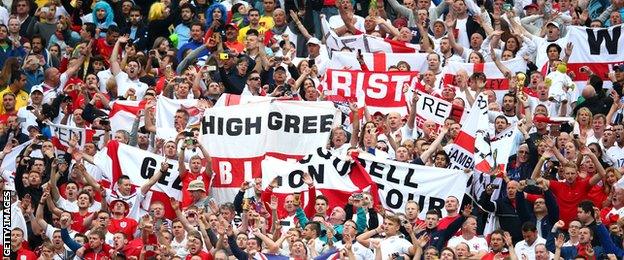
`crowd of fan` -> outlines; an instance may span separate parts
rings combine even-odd
[[[497,259],[621,259],[624,255],[624,186],[617,185],[624,172],[624,146],[623,99],[624,67],[615,65],[612,71],[564,71],[574,47],[565,40],[567,25],[602,27],[622,24],[624,1],[550,0],[525,1],[423,0],[354,1],[346,0],[228,0],[213,3],[208,0],[100,0],[0,0],[0,139],[1,159],[25,142],[32,142],[19,151],[14,173],[1,169],[0,190],[13,190],[12,209],[19,211],[25,225],[11,230],[10,259]],[[260,178],[243,184],[233,202],[215,201],[210,192],[211,169],[209,152],[198,142],[199,128],[188,125],[189,113],[183,109],[176,111],[172,130],[156,128],[153,110],[160,96],[176,99],[200,99],[200,105],[209,109],[223,93],[317,101],[326,98],[318,86],[331,60],[323,39],[321,18],[340,36],[366,34],[417,45],[427,54],[427,69],[421,72],[420,90],[468,109],[480,93],[487,93],[492,134],[516,128],[511,156],[504,174],[502,185],[488,185],[479,196],[446,199],[443,212],[427,211],[423,220],[418,217],[422,208],[414,200],[406,203],[404,212],[385,212],[368,193],[353,194],[346,205],[328,209],[329,199],[317,194],[311,176],[303,177],[312,199],[306,204],[298,194],[289,195],[281,205],[272,193],[276,181],[263,190]],[[450,167],[450,158],[442,148],[451,144],[460,131],[461,123],[449,117],[442,128],[427,120],[417,130],[414,90],[406,90],[411,109],[408,116],[366,112],[350,126],[334,129],[328,143],[333,152],[344,155],[354,149],[398,161],[443,168]],[[99,185],[104,173],[92,161],[111,139],[179,161],[179,172],[183,185],[183,198],[170,201],[177,218],[165,218],[165,204],[154,200],[148,208],[141,206],[153,185],[168,168],[167,163],[142,187],[133,187],[128,176],[121,176],[112,190]],[[504,96],[485,88],[485,74],[459,72],[453,85],[443,84],[441,70],[450,61],[477,63],[494,61],[512,83]],[[79,146],[76,138],[63,153],[50,140],[49,123],[106,131],[103,139]],[[147,101],[131,130],[111,132],[108,111],[116,100]],[[526,83],[500,62],[522,56],[528,64]],[[536,51],[546,45],[548,60],[545,66],[534,64]],[[571,83],[577,73],[589,77],[586,87],[576,91]],[[412,71],[408,62],[400,62],[388,70]],[[171,139],[155,137],[167,131],[175,133]],[[613,87],[602,88],[606,76]],[[574,120],[556,121],[554,117],[568,117]],[[352,112],[359,110],[355,104],[348,104]],[[499,224],[494,228],[486,228],[493,221]],[[549,87],[559,90],[549,95]]]

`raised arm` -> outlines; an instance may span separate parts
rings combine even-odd
[[[448,131],[447,127],[442,127],[439,134],[426,151],[421,154],[420,158],[425,165],[429,160],[430,159],[432,154],[436,151],[446,135]]]
[[[110,62],[110,70],[112,75],[115,76],[121,72],[121,66],[118,60],[118,55],[122,44],[126,44],[130,36],[126,35],[122,35],[124,36],[120,36],[115,44],[113,49],[109,60]]]
[[[154,173],[152,177],[148,180],[148,182],[141,186],[140,190],[143,195],[147,194],[147,193],[151,188],[160,178],[162,174],[167,173],[167,172],[169,168],[169,164],[165,161],[164,160],[161,164],[161,169],[157,172]]]
[[[357,104],[354,102],[349,102],[349,107],[351,111],[352,115],[352,122],[353,126],[352,129],[352,133],[350,141],[351,146],[356,147],[357,147],[359,141],[360,123],[359,110]]]

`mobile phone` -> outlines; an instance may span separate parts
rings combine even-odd
[[[28,110],[34,110],[34,107],[30,105],[25,108]]]
[[[49,7],[42,7],[41,10],[43,12],[49,12]]]
[[[279,224],[282,226],[290,226],[290,221],[286,221],[282,220],[283,221],[279,221]]]
[[[308,59],[308,67],[310,67],[310,68],[314,66],[315,64],[315,60],[314,59],[310,59],[309,61]]]
[[[65,159],[63,158],[56,158],[55,160],[58,166],[58,164],[65,164],[67,163]]]
[[[194,137],[194,133],[190,131],[184,131],[184,136],[187,137]]]
[[[47,139],[44,135],[40,134],[38,134],[36,138],[41,141],[46,141]]]
[[[496,189],[500,188],[500,185],[495,184],[491,184],[489,185],[493,188],[491,189]]]
[[[357,193],[353,195],[353,198],[356,200],[362,200],[364,197],[362,193]]]
[[[224,52],[220,52],[222,53],[219,53],[219,57],[221,60],[225,60],[229,59],[229,54]]]
[[[275,62],[282,62],[283,61],[283,57],[279,56],[275,56],[277,57],[274,57]]]
[[[149,55],[155,56],[156,55],[156,51],[154,50],[150,50],[149,53]]]
[[[502,7],[504,11],[507,11],[511,10],[511,4],[506,3],[502,5],[504,6]]]
[[[174,82],[177,83],[182,83],[186,80],[184,78],[178,77],[176,78],[175,78]]]
[[[26,118],[18,117],[17,119],[19,123],[25,123],[26,122]]]
[[[155,246],[153,245],[145,245],[144,248],[145,251],[153,251],[155,250]]]

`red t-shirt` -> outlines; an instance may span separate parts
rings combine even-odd
[[[459,214],[454,217],[451,217],[447,216],[441,219],[440,220],[437,227],[438,230],[443,230],[447,228],[451,223],[457,219],[460,215]]]
[[[71,229],[79,233],[85,233],[90,227],[85,226],[83,225],[84,219],[88,217],[94,213],[87,213],[84,215],[82,215],[78,212],[74,212],[76,213],[71,213],[73,222],[71,225]]]
[[[488,253],[484,255],[481,259],[482,260],[494,260],[497,253],[493,252],[488,252]],[[509,252],[503,252],[501,253],[502,257],[507,257],[509,256]]]
[[[109,228],[108,226],[108,231],[111,233],[121,232],[125,234],[127,236],[128,240],[132,240],[135,232],[138,226],[138,222],[131,218],[125,217],[121,219],[117,219],[111,218]]]
[[[576,219],[577,209],[578,204],[582,201],[587,199],[587,194],[592,187],[589,183],[587,179],[577,178],[572,185],[565,182],[550,181],[550,188],[557,200],[560,210],[560,219],[566,223],[566,229],[567,225],[571,220]]]
[[[213,256],[211,254],[206,252],[202,250],[197,254],[196,255],[201,257],[201,259],[206,260],[212,260],[213,258]],[[194,255],[188,254],[185,259],[188,260],[190,260]]]
[[[190,191],[188,191],[189,183],[195,180],[201,180],[204,182],[205,190],[208,191],[209,189],[210,181],[210,176],[209,176],[203,171],[199,174],[193,173],[192,174],[190,170],[187,170],[182,180],[182,208],[189,207],[192,203],[192,199]]]

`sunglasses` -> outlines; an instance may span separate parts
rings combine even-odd
[[[260,80],[260,77],[251,77],[253,78],[249,78],[249,80],[255,81],[256,80]]]

